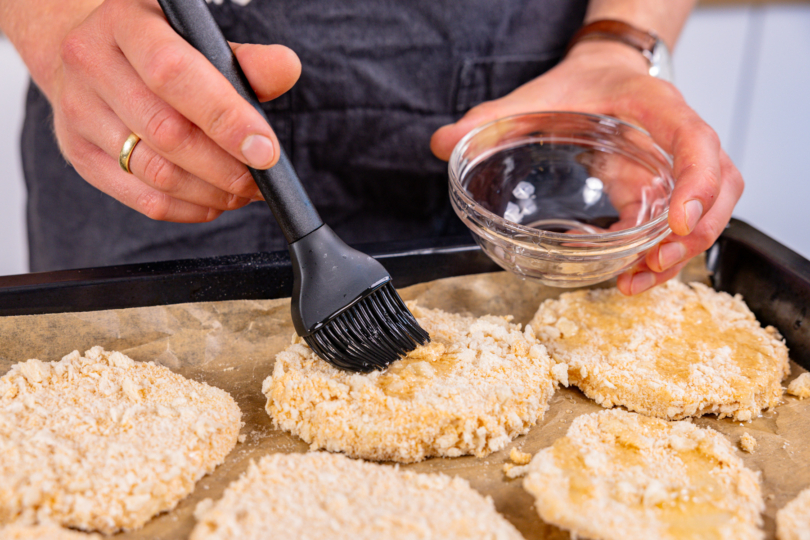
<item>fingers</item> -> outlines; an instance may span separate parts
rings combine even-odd
[[[641,78],[634,81],[631,89],[627,91],[617,106],[620,115],[628,116],[644,126],[663,149],[673,156],[673,174],[676,182],[670,203],[669,226],[676,235],[685,236],[692,232],[703,215],[707,214],[718,199],[721,187],[720,141],[714,130],[689,107],[675,87],[668,83],[651,78]]]
[[[261,196],[244,162],[260,168],[272,165],[278,157],[278,142],[261,114],[248,104],[213,66],[170,28],[155,0],[107,0],[62,40],[60,82],[51,96],[57,140],[65,156],[90,184],[154,219],[187,222],[209,221],[224,211],[238,208]],[[301,67],[296,55],[283,46],[231,45],[261,99],[271,99],[290,89],[299,76]],[[132,132],[141,138],[130,158],[131,175],[119,169],[116,161],[124,140]]]
[[[699,118],[677,129],[672,150],[674,158],[674,167],[673,171],[676,181],[670,204],[669,224],[674,233],[683,237],[691,233],[705,213],[709,212],[720,194],[721,184],[721,168],[719,160],[720,146],[719,139],[713,130]]]
[[[722,188],[716,202],[700,221],[692,233],[684,237],[671,235],[660,244],[649,251],[642,262],[631,271],[619,276],[617,286],[622,293],[629,295],[638,294],[675,276],[688,262],[693,257],[709,248],[721,234],[730,218],[734,207],[742,193],[744,185],[741,175],[726,153],[721,150],[720,155]]]
[[[458,142],[469,132],[476,127],[510,114],[500,106],[502,99],[484,103],[469,110],[458,122],[441,127],[432,135],[430,143],[432,152],[439,158],[445,161],[449,160],[452,151]]]
[[[190,121],[149,89],[119,51],[112,51],[104,69],[115,73],[115,77],[103,77],[97,72],[96,90],[102,99],[131,131],[141,137],[143,144],[158,153],[164,160],[153,161],[155,165],[166,161],[222,190],[241,198],[250,199],[257,195],[258,190],[246,166],[223,149]],[[115,150],[111,143],[101,144],[93,138],[94,143],[113,155]],[[168,170],[163,168],[159,174],[168,175]],[[117,129],[111,132],[114,137],[119,137]],[[210,206],[219,207],[212,202]]]
[[[85,140],[78,139],[74,142],[73,155],[78,157],[71,163],[80,175],[91,184],[131,208],[155,220],[170,221],[181,223],[194,223],[211,221],[220,215],[222,211],[180,200],[150,187],[132,175],[121,170],[116,159],[111,158],[107,153]]]
[[[137,29],[129,25],[114,25],[113,30],[116,43],[147,87],[172,108],[199,128],[218,145],[237,159],[257,169],[267,169],[276,163],[279,153],[278,141],[271,128],[260,114],[242,98],[227,80],[206,58],[172,30],[156,3],[144,8],[150,16],[143,16]],[[157,114],[155,131],[159,129],[163,121],[178,123],[172,115],[161,116]],[[245,54],[257,54],[248,50]]]
[[[741,175],[726,153],[722,149],[720,154],[721,170],[721,190],[716,202],[695,227],[694,231],[687,236],[683,237],[672,235],[659,245],[650,250],[646,256],[646,263],[650,269],[656,272],[664,272],[680,262],[685,261],[706,250],[713,244],[723,231],[731,216],[734,208],[743,191],[744,183]]]
[[[180,200],[221,211],[237,209],[249,203],[251,199],[234,195],[211,184],[188,172],[156,152],[148,145],[148,141],[141,140],[131,152],[130,167],[132,174],[153,189]],[[77,131],[83,138],[102,150],[113,159],[117,160],[123,144],[130,132],[113,111],[99,101],[94,107],[96,111],[96,121],[91,132],[79,127]]]
[[[652,272],[645,262],[640,263],[634,270],[620,275],[617,280],[617,288],[624,294],[630,296],[641,293],[676,276],[688,261],[685,261],[661,273]]]
[[[290,90],[297,81],[301,73],[301,62],[297,55],[290,49],[281,45],[270,45],[240,44],[230,43],[231,47],[251,86],[261,102],[273,100]]]

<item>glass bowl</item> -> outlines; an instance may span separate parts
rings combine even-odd
[[[450,198],[455,211],[470,229],[479,245],[497,263],[513,273],[557,287],[585,286],[607,280],[632,267],[652,247],[669,234],[668,210],[674,183],[671,157],[654,143],[647,131],[611,117],[571,112],[540,112],[507,117],[484,125],[467,134],[456,146],[449,161]]]

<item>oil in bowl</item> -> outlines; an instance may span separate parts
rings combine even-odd
[[[584,286],[607,280],[632,267],[647,251],[670,233],[667,223],[669,202],[674,184],[671,158],[641,129],[611,117],[569,112],[542,112],[507,117],[477,128],[462,139],[453,151],[449,164],[451,201],[457,214],[471,230],[482,249],[502,267],[519,275],[558,287]]]

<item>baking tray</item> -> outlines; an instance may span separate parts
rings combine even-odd
[[[285,252],[263,253],[37,273],[0,277],[0,316],[91,311],[196,302],[249,299],[269,299],[289,297],[292,291],[292,273],[289,253]],[[810,300],[810,261],[739,219],[732,219],[717,242],[707,252],[706,262],[714,289],[742,295],[761,323],[776,326],[782,333],[791,351],[791,359],[810,370],[810,321],[805,321]],[[362,245],[356,247],[380,260],[392,275],[395,286],[399,288],[440,278],[498,271],[502,270],[479,249],[469,236],[425,241]]]
[[[97,344],[124,352],[137,360],[153,359],[190,378],[204,381],[229,391],[242,407],[246,442],[237,446],[214,472],[200,480],[193,493],[170,512],[153,518],[143,529],[115,536],[124,540],[176,540],[187,538],[194,523],[193,508],[203,497],[218,499],[228,484],[244,471],[250,461],[272,452],[305,452],[308,446],[298,438],[273,428],[258,388],[271,369],[274,353],[285,347],[292,332],[288,299],[292,285],[290,261],[284,252],[0,277],[0,316],[0,357],[0,373],[27,354],[45,360],[57,359],[69,350]],[[402,293],[424,305],[458,311],[470,306],[473,315],[513,313],[518,321],[528,322],[541,299],[558,293],[538,284],[525,282],[499,270],[467,237],[427,244],[423,242],[363,246],[363,250],[382,259],[399,288],[417,284]],[[776,325],[786,336],[793,359],[806,369],[810,363],[805,306],[810,292],[810,262],[744,223],[734,219],[704,260],[716,288],[743,295],[762,323]],[[466,478],[474,489],[491,497],[498,510],[530,540],[568,540],[568,533],[540,521],[520,480],[506,480],[501,469],[512,446],[534,454],[564,434],[574,417],[603,409],[573,388],[560,388],[552,398],[548,412],[535,428],[485,459],[471,456],[449,459],[437,458],[402,466],[415,472],[438,472]],[[760,449],[742,457],[748,466],[763,473],[763,493],[766,499],[765,528],[768,540],[774,537],[774,513],[810,483],[810,400],[787,399],[787,403],[747,424],[707,417],[694,420],[699,426],[716,428],[735,445],[744,431],[755,433]],[[461,278],[421,283],[447,277],[467,275]],[[793,377],[803,369],[793,365]]]

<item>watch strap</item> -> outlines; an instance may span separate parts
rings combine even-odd
[[[600,40],[610,40],[624,43],[640,51],[648,61],[652,61],[654,48],[659,41],[658,35],[641,30],[623,21],[608,19],[594,21],[581,27],[574,35],[567,46],[566,53],[575,45],[581,41]]]

